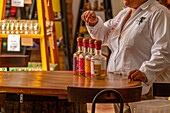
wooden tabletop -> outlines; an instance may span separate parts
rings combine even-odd
[[[33,72],[0,72],[0,92],[3,93],[17,93],[30,94],[39,95],[58,96],[62,99],[68,98],[67,95],[67,89],[68,87],[83,88],[98,89],[109,88],[113,88],[117,89],[133,87],[140,86],[140,82],[139,81],[135,81],[121,80],[120,79],[114,80],[93,80],[89,78],[77,76],[73,75],[73,72],[71,71],[63,71],[47,72],[39,71]],[[7,74],[3,78],[3,76],[4,73],[8,73],[9,75],[9,79]]]

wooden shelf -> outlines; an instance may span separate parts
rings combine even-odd
[[[8,36],[9,35],[20,35],[21,38],[29,38],[40,39],[44,37],[44,36],[40,34],[36,35],[31,35],[25,34],[0,34],[0,37],[3,38],[7,38]],[[50,35],[47,35],[48,38]]]
[[[90,9],[81,9],[82,12],[89,10],[94,11],[108,11],[105,9],[94,10]]]
[[[28,55],[0,55],[0,67],[27,67],[28,63],[29,57]]]

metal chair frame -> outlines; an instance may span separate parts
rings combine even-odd
[[[123,106],[124,101],[123,98],[119,92],[115,90],[111,89],[105,89],[103,90],[102,90],[98,93],[96,95],[93,99],[92,104],[92,113],[95,113],[95,104],[98,103],[120,103],[120,113],[123,113],[123,108],[124,104]],[[116,99],[99,99],[100,96],[106,93],[107,93],[107,97],[110,97],[110,93],[112,93],[118,98]]]

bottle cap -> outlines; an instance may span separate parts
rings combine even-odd
[[[84,38],[83,41],[85,43],[89,43],[89,38]]]
[[[95,46],[96,50],[101,50],[101,46],[102,42],[101,40],[97,40],[93,43],[95,43]]]
[[[95,40],[94,44],[97,45],[101,45],[102,43],[102,41],[100,40]]]
[[[90,44],[94,44],[95,40],[96,39],[90,39],[89,42]]]
[[[95,43],[95,39],[91,39],[89,40],[90,46],[90,48],[95,48],[94,41]]]
[[[83,37],[78,37],[77,40],[77,42],[83,42]]]
[[[88,38],[84,38],[83,40],[84,44],[84,47],[88,48],[89,46],[89,39]]]

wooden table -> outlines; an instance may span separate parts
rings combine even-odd
[[[140,82],[138,81],[118,80],[93,80],[89,78],[77,76],[74,76],[72,71],[66,71],[46,72],[38,71],[36,72],[0,72],[0,92],[3,93],[13,93],[22,94],[37,95],[52,96],[56,96],[60,99],[68,99],[69,94],[68,96],[67,89],[68,87],[72,89],[77,91],[77,89],[79,90],[83,89],[82,92],[80,90],[79,94],[83,93],[88,90],[91,89],[90,91],[94,91],[103,89],[108,88],[112,88],[117,90],[121,92],[122,89],[132,89],[138,88],[138,92],[124,93],[121,95],[123,96],[125,101],[135,101],[140,100],[141,93],[141,89]],[[9,73],[9,79],[4,81],[3,77],[3,73]],[[79,95],[75,95],[78,96],[80,96]]]

